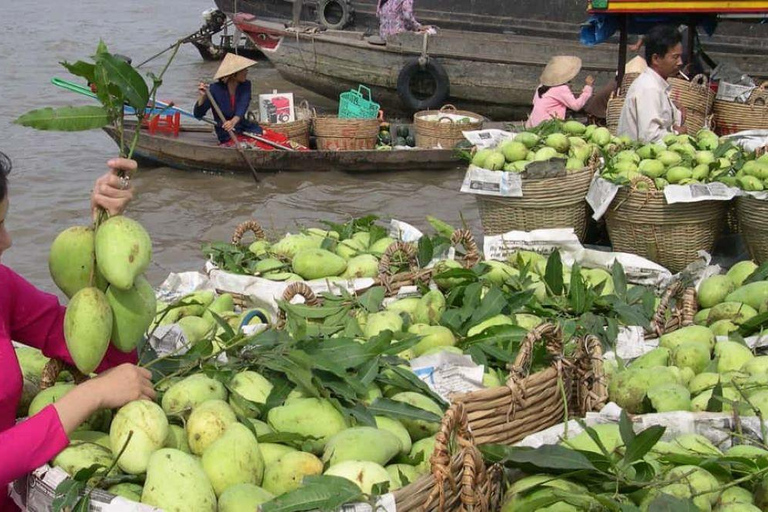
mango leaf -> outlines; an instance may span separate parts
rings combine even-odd
[[[471,316],[469,321],[471,325],[476,325],[481,322],[499,314],[503,310],[507,303],[504,295],[499,288],[494,286],[489,289],[481,301],[479,306]]]
[[[747,277],[743,283],[743,285],[768,279],[768,262],[764,262],[751,274]]]
[[[557,296],[561,295],[563,291],[563,266],[559,250],[555,250],[549,257],[547,261],[545,273],[545,282],[553,294]]]
[[[357,421],[357,426],[364,426],[377,427],[375,419],[373,415],[367,408],[364,404],[358,403],[354,407],[350,408],[343,408],[344,412],[349,416],[354,417]]]
[[[82,106],[78,107],[64,107],[55,109],[48,107],[30,111],[17,118],[13,123],[40,130],[57,131],[83,131],[100,128],[109,124],[110,120],[108,111],[102,107],[92,106]]]
[[[442,236],[450,239],[454,232],[455,232],[455,228],[449,224],[433,216],[427,215],[426,219],[428,222],[438,234]]]
[[[719,381],[712,390],[712,394],[707,404],[706,411],[709,412],[723,412],[723,394],[722,385]]]
[[[501,349],[488,343],[480,343],[473,346],[484,352],[484,353],[502,363],[513,363],[516,359],[516,354],[514,353],[508,352]]]
[[[305,436],[297,433],[285,432],[274,432],[265,434],[258,437],[258,442],[269,443],[284,444],[297,447],[308,441],[318,440],[318,438],[311,436]]]
[[[691,499],[683,499],[667,494],[661,494],[651,502],[648,507],[648,512],[699,512],[700,509],[695,505]]]
[[[623,267],[617,259],[612,266],[612,277],[614,285],[614,292],[619,299],[626,302],[627,294],[627,279]]]
[[[638,460],[642,459],[656,444],[665,432],[665,427],[656,425],[646,429],[636,436],[630,443],[626,444],[626,451],[624,456],[624,460],[627,464],[631,464]]]
[[[619,425],[621,438],[624,446],[629,446],[635,439],[636,435],[633,428],[632,423],[627,414],[625,410],[621,410]]]
[[[441,417],[433,413],[406,403],[392,400],[385,398],[377,398],[368,408],[369,412],[376,416],[386,416],[395,419],[418,420],[440,423]]]
[[[517,325],[496,325],[488,328],[477,334],[462,341],[462,347],[469,347],[479,343],[486,344],[492,344],[510,349],[518,345],[527,334],[527,330]]]
[[[371,359],[359,367],[357,375],[360,382],[367,386],[371,384],[379,373],[379,367],[380,361],[379,356],[375,358]]]
[[[393,366],[387,369],[396,378],[387,383],[389,383],[401,388],[423,394],[434,401],[444,409],[448,408],[446,402],[438,395],[422,380],[409,370],[401,368],[397,366]]]
[[[760,313],[756,316],[750,318],[742,323],[739,327],[738,333],[743,336],[748,336],[764,328],[768,321],[768,311]]]
[[[569,303],[571,308],[575,314],[580,315],[587,311],[586,287],[583,278],[580,273],[580,267],[578,263],[573,265],[571,272],[571,277],[569,291]]]
[[[339,477],[323,475],[324,476],[308,476],[303,479],[301,487],[293,491],[284,494],[260,506],[261,512],[296,512],[318,510],[322,512],[329,512],[340,510],[342,505],[364,499],[361,489],[352,481]]]
[[[384,287],[377,286],[371,288],[364,293],[358,300],[361,306],[369,312],[374,313],[380,310],[385,295],[385,291]]]
[[[417,260],[420,267],[425,267],[432,259],[434,255],[434,247],[431,239],[427,236],[422,236],[418,241]]]
[[[491,444],[489,445],[481,445],[479,449],[487,459],[494,463],[499,463],[511,468],[536,468],[547,472],[589,470],[596,470],[594,466],[582,453],[560,445],[544,445],[538,448],[518,447]]]
[[[120,91],[122,96],[128,104],[139,112],[144,112],[149,100],[149,89],[144,79],[131,65],[124,61],[119,59],[108,53],[101,53],[96,56],[96,68],[101,67],[104,69],[109,83],[117,87]]]
[[[68,70],[73,75],[85,78],[88,82],[92,83],[94,82],[95,64],[78,60],[74,63],[70,63],[65,61],[59,63]]]
[[[357,367],[370,360],[373,356],[366,348],[365,346],[351,339],[345,338],[327,339],[320,344],[313,342],[309,343],[301,347],[311,356],[319,356],[325,361],[331,361],[339,368],[344,370]]]

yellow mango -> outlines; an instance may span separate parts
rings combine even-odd
[[[118,466],[124,471],[131,474],[140,474],[145,472],[151,455],[164,446],[168,433],[169,424],[166,417],[160,406],[147,400],[135,400],[122,407],[115,416],[110,429],[110,441],[112,452],[118,455],[125,445],[124,451],[118,460]]]
[[[253,484],[243,483],[231,486],[219,497],[218,504],[218,512],[255,512],[259,506],[273,499],[275,495]]]
[[[274,463],[266,466],[262,486],[267,491],[277,496],[296,489],[300,486],[304,476],[317,475],[323,474],[323,462],[315,456],[309,453],[297,451],[293,451],[285,454]]]
[[[98,269],[104,277],[111,285],[124,290],[129,290],[133,285],[135,279],[145,271],[150,262],[152,254],[152,244],[149,236],[145,229],[136,221],[123,216],[113,216],[99,226],[95,236],[95,252]]]
[[[157,451],[150,457],[141,502],[158,508],[168,512],[217,512],[216,496],[212,486],[199,461],[193,456],[171,448],[164,448]]]
[[[222,400],[208,400],[195,407],[192,411],[186,424],[187,434],[187,439],[191,452],[196,455],[202,455],[208,446],[223,435],[229,426],[237,422],[237,418],[229,405]]]
[[[168,416],[177,415],[190,411],[195,407],[209,400],[227,400],[227,393],[226,389],[222,383],[203,374],[194,374],[179,381],[170,386],[164,394],[161,403],[163,409]]]
[[[107,350],[112,332],[113,324],[113,317],[111,309],[105,294],[96,288],[92,287],[87,287],[76,293],[67,307],[64,322],[64,334],[68,350],[78,370],[87,375],[93,372],[101,362]]]
[[[94,285],[102,290],[106,289],[106,282],[95,269],[94,231],[90,226],[76,226],[67,229],[59,234],[51,245],[48,262],[51,276],[54,282],[69,299],[82,289],[91,286],[92,274],[94,279]]]
[[[239,423],[229,425],[223,435],[211,443],[202,454],[202,465],[212,485],[217,496],[221,496],[224,491],[235,484],[248,483],[256,485],[261,484],[265,465],[258,443],[252,432],[245,426]]]
[[[312,452],[320,454],[329,438],[348,427],[343,416],[328,400],[313,398],[297,398],[282,406],[276,407],[269,411],[267,420],[269,425],[277,432],[289,432],[316,438],[312,443]]]

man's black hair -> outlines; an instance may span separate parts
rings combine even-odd
[[[649,66],[652,64],[652,59],[653,55],[658,55],[662,58],[666,56],[669,51],[677,45],[682,43],[682,36],[675,26],[668,25],[657,25],[650,30],[645,34],[644,41],[646,52],[646,60]]]
[[[7,177],[10,172],[12,167],[12,163],[9,157],[4,153],[0,152],[0,201],[2,201],[6,198],[8,189],[7,184]]]

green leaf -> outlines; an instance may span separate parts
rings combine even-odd
[[[665,432],[665,427],[656,425],[646,429],[635,437],[630,443],[626,444],[626,451],[624,457],[624,461],[629,464],[641,459],[653,448]]]
[[[707,404],[706,412],[723,412],[723,394],[722,385],[719,381],[712,390],[712,394]]]
[[[105,72],[108,82],[117,87],[125,101],[138,112],[143,113],[149,101],[149,89],[144,79],[131,65],[124,61],[116,58],[112,55],[108,53],[101,53],[96,56],[96,68],[102,67]]]
[[[377,398],[368,408],[369,412],[375,416],[386,416],[395,419],[420,420],[439,423],[441,421],[441,417],[433,413],[406,403],[392,400],[385,398]]]
[[[491,344],[503,347],[509,350],[513,350],[522,340],[527,334],[527,330],[517,325],[499,325],[487,328],[479,334],[477,334],[462,341],[462,347],[469,347],[478,344]]]
[[[354,340],[346,338],[337,338],[335,339],[328,339],[319,344],[315,342],[308,343],[307,346],[303,347],[308,355],[321,357],[324,364],[331,362],[339,369],[344,370],[357,367],[373,358],[376,354],[371,354],[365,345],[361,344]]]
[[[648,512],[700,512],[700,509],[695,505],[691,499],[683,499],[667,494],[662,493],[649,504]]]
[[[482,445],[478,448],[488,460],[494,463],[499,463],[511,468],[526,467],[535,467],[545,471],[563,471],[596,470],[594,466],[582,453],[560,445],[544,445],[536,449],[503,445]]]
[[[349,415],[355,418],[358,426],[364,426],[377,427],[374,416],[363,403],[358,403],[352,408],[344,408],[344,411]]]
[[[308,476],[303,479],[302,486],[295,490],[281,495],[261,505],[260,510],[264,512],[297,512],[315,510],[325,511],[329,512],[338,510],[342,505],[363,499],[362,491],[355,483],[347,479],[341,477],[322,475],[324,476]]]
[[[450,239],[454,232],[455,232],[455,228],[447,223],[433,216],[427,215],[426,219],[437,233],[442,236]]]
[[[492,286],[487,292],[481,301],[479,307],[475,309],[469,321],[470,325],[476,325],[483,321],[488,319],[501,313],[504,308],[507,304],[506,299],[504,295],[499,288]]]
[[[764,262],[751,274],[747,277],[743,283],[743,285],[755,282],[761,281],[768,280],[768,262]]]
[[[305,436],[300,434],[287,432],[275,432],[264,434],[258,437],[258,442],[268,443],[285,444],[295,447],[299,447],[307,441],[313,441],[319,439],[311,436]]]
[[[88,82],[92,83],[94,82],[95,64],[78,60],[74,63],[70,63],[65,61],[59,63],[68,70],[73,75],[85,78]]]
[[[547,261],[545,273],[545,282],[553,294],[557,296],[561,295],[563,291],[563,266],[559,250],[555,250],[549,257]]]
[[[768,311],[766,311],[748,319],[742,323],[739,327],[738,333],[744,336],[748,336],[754,333],[763,329],[768,322]]]
[[[612,277],[614,285],[614,292],[622,301],[626,301],[627,297],[627,279],[623,267],[617,259],[612,266]]]
[[[64,107],[55,109],[48,107],[30,111],[17,118],[13,123],[40,130],[55,131],[83,131],[100,128],[109,124],[110,120],[107,110],[102,107],[92,106],[82,106],[78,107]]]
[[[629,446],[634,440],[636,436],[633,427],[632,423],[627,414],[625,410],[621,410],[619,425],[621,437],[624,446]]]
[[[514,353],[508,352],[501,349],[488,343],[479,343],[472,346],[478,348],[491,357],[502,363],[513,363],[516,359],[516,354]]]
[[[571,277],[569,291],[569,303],[575,314],[580,315],[587,311],[586,287],[583,278],[580,273],[580,267],[578,263],[573,265],[571,272]]]
[[[418,241],[417,260],[420,267],[425,267],[432,259],[434,255],[434,247],[432,241],[427,235],[421,237]]]
[[[366,291],[358,300],[361,306],[369,312],[374,313],[379,311],[385,296],[386,291],[384,287],[376,286],[378,287],[373,287]]]

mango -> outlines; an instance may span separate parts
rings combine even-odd
[[[411,319],[413,322],[413,315],[418,304],[421,298],[417,297],[406,297],[392,302],[385,307],[386,310],[397,313],[406,313]]]
[[[425,473],[431,469],[431,457],[435,449],[436,437],[434,436],[430,436],[414,442],[408,457],[412,461],[419,461],[416,468]]]
[[[487,329],[494,326],[501,325],[514,325],[514,321],[508,315],[500,314],[487,319],[480,323],[470,328],[467,333],[467,337],[471,337],[480,334]]]
[[[671,353],[670,349],[663,347],[659,347],[642,355],[630,363],[629,368],[651,368],[659,366],[668,366]]]
[[[438,416],[442,417],[443,412],[439,405],[430,399],[418,393],[412,392],[402,392],[396,394],[391,397],[392,400],[407,403],[413,406],[433,413]],[[420,420],[407,420],[403,419],[401,421],[407,430],[412,440],[415,441],[434,435],[439,429],[439,421],[431,422]]]
[[[346,268],[341,274],[341,277],[352,279],[367,278],[373,278],[378,276],[378,268],[379,262],[377,258],[370,254],[362,254],[349,259],[347,263]]]
[[[222,383],[203,374],[193,374],[174,384],[167,390],[163,396],[161,404],[164,411],[168,416],[179,415],[187,413],[197,406],[208,400],[227,400],[227,393],[226,389]]]
[[[432,325],[437,325],[442,315],[446,308],[446,301],[444,295],[438,290],[431,290],[424,295],[420,300],[414,311],[414,322]]]
[[[374,485],[390,482],[389,474],[385,468],[378,464],[367,461],[360,461],[348,460],[332,466],[325,471],[324,475],[336,476],[348,479],[358,485],[363,493],[370,494]]]
[[[256,240],[250,244],[248,248],[249,252],[250,252],[257,256],[261,256],[267,254],[271,248],[271,244],[266,240]]]
[[[594,268],[596,269],[582,269],[581,273],[585,280],[585,284],[593,288],[596,288],[602,284],[601,296],[606,296],[612,294],[614,291],[614,285],[612,277],[606,270]]]
[[[731,302],[737,302],[745,304],[756,310],[760,308],[768,299],[768,281],[758,281],[741,286],[726,296],[726,301]]]
[[[725,297],[734,290],[734,286],[733,281],[726,275],[714,275],[703,280],[700,285],[697,296],[699,304],[702,308],[710,308],[724,301]]]
[[[598,424],[591,427],[597,434],[601,442],[610,454],[618,447],[622,445],[618,424]],[[562,442],[562,444],[572,449],[582,451],[588,451],[598,453],[602,453],[598,445],[592,439],[587,432],[583,432],[575,436]]]
[[[43,355],[41,351],[35,348],[24,346],[15,346],[14,351],[23,375],[26,377],[33,377],[36,381],[41,379],[43,369],[49,361],[49,358]]]
[[[706,369],[710,362],[710,351],[705,345],[694,342],[684,342],[674,348],[672,352],[671,359],[675,366],[682,368],[690,368],[693,372],[697,374],[702,372]]]
[[[151,454],[163,447],[168,434],[169,425],[166,417],[160,406],[147,400],[135,400],[120,408],[113,420],[110,430],[110,441],[112,452],[117,455],[123,448],[128,443],[117,462],[120,469],[131,474],[140,474],[146,472]]]
[[[113,216],[99,226],[95,236],[95,252],[98,269],[104,277],[111,285],[124,290],[128,290],[133,286],[135,278],[142,274],[149,265],[152,254],[152,244],[149,236],[145,229],[136,221],[123,216]]]
[[[420,469],[415,466],[407,464],[394,464],[384,467],[389,474],[391,485],[389,490],[392,491],[396,490],[416,481],[424,474]]]
[[[346,422],[342,414],[327,400],[315,398],[298,398],[282,406],[271,409],[268,414],[268,424],[277,432],[289,432],[316,438],[312,443],[312,452],[320,453],[329,439],[334,435],[347,428]]]
[[[756,375],[764,374],[768,374],[768,356],[760,356],[748,359],[740,369],[741,371],[745,372],[751,376]]]
[[[212,312],[219,316],[227,312],[234,312],[234,297],[229,293],[223,293],[214,299],[206,309],[202,316],[205,319],[211,321],[215,321]]]
[[[758,267],[757,264],[749,260],[741,261],[733,265],[728,271],[726,275],[733,283],[735,287],[741,287],[746,279],[751,276]]]
[[[336,434],[329,439],[325,446],[322,459],[324,463],[332,465],[349,460],[371,461],[383,466],[402,450],[402,444],[397,436],[386,430],[370,427],[361,426],[347,429]]]
[[[154,291],[146,279],[142,276],[137,276],[132,287],[128,290],[124,290],[114,287],[108,287],[106,297],[112,311],[113,317],[111,342],[121,352],[132,352],[143,338],[154,318],[156,311],[156,299]]]
[[[59,383],[42,391],[36,396],[34,397],[29,406],[28,415],[32,416],[38,413],[47,406],[54,403],[70,391],[75,388],[75,385],[71,383]]]
[[[486,273],[482,275],[482,279],[490,282],[498,286],[502,286],[511,278],[519,276],[519,271],[507,263],[493,260],[487,260],[487,261],[482,262],[490,268]]]
[[[91,286],[92,277],[95,286],[103,291],[108,286],[106,282],[95,269],[96,265],[94,242],[94,233],[92,228],[88,226],[76,226],[67,229],[59,234],[51,245],[48,261],[49,269],[53,281],[68,298],[72,298],[81,289]]]
[[[195,407],[192,411],[186,425],[188,444],[192,453],[196,455],[202,455],[208,446],[221,437],[230,425],[237,422],[235,414],[227,403],[222,400],[208,400]]]
[[[259,447],[265,466],[265,468],[272,465],[280,459],[284,454],[299,451],[289,446],[275,443],[259,443]]]
[[[323,470],[323,462],[315,456],[309,453],[297,451],[293,451],[285,454],[274,463],[266,466],[262,486],[265,490],[276,496],[277,496],[296,489],[301,486],[301,482],[305,476],[318,475],[322,474]]]
[[[167,512],[216,512],[217,508],[216,496],[212,486],[202,467],[201,463],[194,457],[181,451],[168,448],[164,448],[157,451],[150,457],[141,502],[161,509]]]
[[[644,402],[649,385],[648,370],[643,368],[639,369],[629,368],[612,376],[609,383],[608,390],[610,400],[614,402],[628,412],[634,414],[648,412],[644,410]]]
[[[402,332],[403,328],[403,318],[396,312],[386,310],[368,315],[367,322],[363,331],[365,338],[371,338],[388,329],[394,333]]]
[[[207,447],[202,455],[202,466],[212,485],[217,496],[221,496],[224,491],[233,485],[247,483],[257,485],[262,482],[265,464],[256,439],[251,431],[241,423],[234,423],[229,425],[224,433]]]
[[[86,287],[77,292],[67,307],[64,320],[64,334],[68,350],[78,370],[87,375],[93,372],[100,364],[107,350],[113,326],[113,316],[106,296],[99,289],[92,287]]]
[[[710,311],[709,308],[698,310],[694,316],[693,321],[695,325],[703,326],[707,326],[708,322],[708,318]]]
[[[703,372],[696,375],[690,382],[688,387],[692,395],[697,395],[707,390],[713,389],[721,379],[720,373]]]
[[[672,350],[677,346],[685,342],[696,342],[708,347],[710,351],[714,347],[715,341],[715,337],[711,330],[704,326],[692,325],[660,336],[660,346]]]
[[[691,410],[694,412],[701,412],[706,411],[710,400],[713,394],[713,389],[708,389],[697,395],[691,400]],[[730,387],[722,387],[722,412],[729,412],[733,410],[731,402],[737,402],[741,400],[741,395],[734,389]]]
[[[253,512],[258,510],[259,506],[271,500],[276,496],[262,488],[252,484],[246,483],[241,483],[230,487],[220,495],[218,502],[218,512]]]
[[[707,321],[711,323],[721,320],[729,320],[735,324],[740,325],[758,314],[756,310],[748,305],[737,302],[727,301],[715,305],[710,309],[710,313]]]
[[[507,162],[514,162],[524,160],[528,152],[528,149],[522,142],[510,141],[504,144],[501,148],[501,150]]]
[[[731,341],[720,341],[715,346],[714,352],[718,359],[717,369],[720,374],[727,372],[738,370],[747,362],[754,358],[754,356],[749,348],[739,343]]]
[[[308,280],[340,275],[344,272],[347,266],[347,261],[342,257],[323,249],[317,248],[315,249],[305,249],[297,252],[292,261],[292,266],[293,272]]]
[[[53,466],[58,466],[71,476],[73,476],[79,471],[90,467],[95,464],[101,465],[105,469],[111,466],[113,462],[113,456],[110,450],[100,445],[93,443],[81,442],[83,443],[74,443],[59,453],[52,461]],[[99,476],[95,476],[90,482],[92,484]],[[113,475],[117,472],[113,470],[109,475]]]
[[[116,496],[119,496],[134,502],[140,502],[143,489],[141,485],[133,483],[122,483],[111,486],[107,490],[107,492]]]
[[[474,153],[471,163],[478,167],[484,168],[485,161],[489,155],[494,151],[490,149],[479,149]]]
[[[407,430],[401,422],[395,419],[383,416],[376,416],[375,418],[376,425],[378,429],[387,431],[395,435],[400,442],[401,446],[400,453],[402,455],[406,455],[410,452],[412,445],[412,441]]]
[[[348,260],[367,251],[367,246],[363,244],[359,241],[354,239],[345,239],[338,244],[335,250],[335,254],[341,257],[345,260]]]
[[[271,253],[291,259],[301,250],[315,248],[320,248],[323,239],[311,235],[301,234],[294,234],[292,235],[287,235],[276,243],[272,245],[270,251]]]
[[[530,132],[521,132],[514,137],[514,141],[517,141],[522,143],[529,149],[533,148],[539,141],[539,137],[535,134]]]
[[[653,407],[656,412],[687,411],[691,409],[691,396],[689,390],[680,385],[663,385],[650,388],[647,393],[647,395]]]
[[[163,447],[168,448],[173,448],[184,452],[185,453],[191,453],[190,450],[187,439],[187,434],[183,427],[176,425],[169,425],[168,434],[164,442]]]
[[[457,260],[442,260],[435,264],[433,275],[433,279],[439,288],[443,290],[449,289],[461,283],[464,279],[457,277],[439,277],[450,270],[463,269],[463,267]]]
[[[269,395],[273,389],[273,385],[264,377],[260,374],[254,371],[244,370],[233,377],[230,383],[230,389],[240,395],[247,400],[259,404],[265,404]],[[231,395],[229,402],[236,414],[247,417],[255,415],[249,411],[243,410],[237,406],[236,402]]]
[[[216,329],[216,325],[213,321],[204,319],[198,316],[185,316],[178,321],[177,323],[183,332],[186,339],[189,344],[193,345],[213,335]]]
[[[103,432],[83,430],[77,430],[68,435],[70,442],[73,444],[77,442],[84,442],[97,444],[102,446],[111,451],[111,444],[109,438],[109,434]]]
[[[442,326],[432,326],[418,323],[410,326],[408,332],[422,337],[420,341],[412,348],[414,354],[417,358],[429,350],[439,347],[455,346],[456,340],[450,329]]]
[[[708,499],[712,505],[717,499],[716,489],[720,488],[720,484],[714,476],[706,470],[698,466],[692,465],[682,465],[671,469],[665,476],[668,481],[682,482],[688,486],[694,491],[693,494],[698,494]]]
[[[535,315],[524,313],[518,313],[514,315],[514,322],[519,326],[528,331],[532,330],[543,323],[543,319]]]
[[[716,321],[709,326],[715,336],[728,336],[731,332],[735,332],[739,329],[738,325],[727,319],[724,319]]]
[[[274,433],[274,430],[265,422],[257,419],[251,418],[245,418],[243,422],[247,421],[252,426],[255,431],[257,438],[264,435]]]
[[[371,254],[377,258],[381,258],[381,257],[389,246],[396,242],[395,240],[389,237],[383,237],[378,240],[369,246],[368,250]]]
[[[724,454],[730,457],[743,457],[747,458],[768,457],[768,450],[756,446],[746,445],[734,445],[726,450]]]

